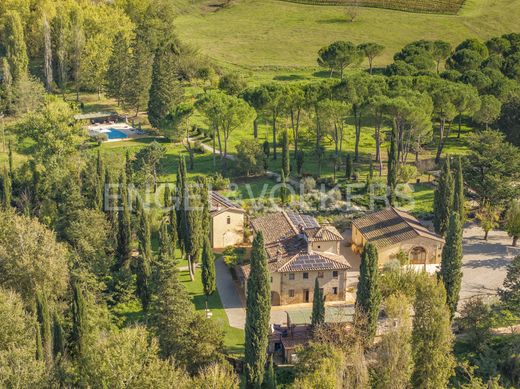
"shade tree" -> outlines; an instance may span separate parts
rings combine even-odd
[[[333,72],[336,71],[339,73],[340,79],[343,79],[343,74],[346,66],[358,64],[362,58],[360,50],[352,43],[348,41],[336,41],[329,45],[322,48],[318,51],[318,57],[317,61],[319,66],[327,68],[330,70],[330,77],[332,77]]]

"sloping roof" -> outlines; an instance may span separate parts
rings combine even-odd
[[[232,202],[228,199],[215,191],[210,191],[210,208],[211,206],[210,212],[212,216],[218,214],[227,210],[232,210],[236,211],[245,212],[241,207]]]
[[[348,262],[343,256],[325,252],[311,251],[306,238],[308,230],[313,238],[334,241],[343,239],[338,231],[332,226],[320,226],[312,216],[299,214],[292,212],[279,212],[259,217],[250,222],[255,232],[262,232],[264,239],[264,245],[269,258],[268,265],[270,272],[281,272],[347,269],[351,267]],[[248,275],[249,269],[242,268],[243,272]]]
[[[388,247],[419,236],[435,240],[444,243],[444,239],[440,236],[430,231],[424,226],[413,216],[406,212],[391,207],[380,211],[374,212],[353,221],[353,224],[365,238],[365,239],[379,248]]]
[[[267,245],[293,237],[298,232],[288,219],[284,212],[275,213],[269,214],[256,218],[250,222],[255,232],[262,232],[265,244]]]
[[[342,241],[343,237],[335,227],[331,225],[327,225],[319,227],[305,230],[305,233],[310,241]]]
[[[311,252],[300,252],[277,268],[277,272],[288,272],[311,271],[348,269],[351,267],[347,261],[343,256],[325,252],[309,251]]]

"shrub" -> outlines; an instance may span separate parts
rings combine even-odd
[[[230,181],[229,178],[223,177],[220,173],[216,173],[215,175],[211,177],[211,181],[212,189],[215,190],[223,190],[228,189],[230,185]]]

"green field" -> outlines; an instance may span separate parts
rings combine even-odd
[[[376,67],[390,63],[395,52],[411,41],[422,39],[444,39],[455,45],[470,36],[485,39],[506,33],[520,32],[520,0],[468,0],[457,15],[422,14],[372,8],[361,8],[358,19],[351,23],[346,21],[343,7],[304,5],[274,0],[234,0],[228,8],[210,6],[216,2],[177,0],[181,11],[176,23],[177,31],[182,40],[195,46],[204,54],[221,66],[245,70],[251,81],[263,81],[267,79],[296,80],[309,77],[318,70],[316,66],[316,54],[319,48],[336,40],[349,40],[357,44],[369,41],[378,42],[386,47],[384,54],[375,61]]]

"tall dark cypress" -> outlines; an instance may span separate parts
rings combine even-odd
[[[270,355],[268,364],[267,373],[265,377],[263,387],[266,389],[277,389],[277,381],[275,372],[274,368],[273,359],[272,355]]]
[[[162,259],[166,258],[169,260],[173,260],[175,256],[175,236],[171,228],[171,224],[166,221],[163,221],[160,228],[159,235],[159,254]]]
[[[183,93],[181,85],[179,81],[177,72],[175,70],[178,64],[178,51],[175,42],[169,42],[159,47],[155,55],[152,70],[152,81],[150,89],[148,107],[148,117],[151,125],[156,128],[160,128],[164,119],[169,112],[171,108],[181,101]]]
[[[187,230],[185,246],[187,251],[189,263],[193,274],[195,273],[195,264],[199,261],[202,250],[204,229],[202,223],[202,204],[200,200],[201,196],[201,186],[197,184],[190,184],[187,188],[188,195],[187,196],[187,205],[186,212]]]
[[[379,315],[382,297],[380,289],[380,285],[378,265],[378,253],[376,247],[368,242],[365,246],[361,256],[360,273],[355,305],[356,317],[359,318],[364,327],[366,335],[365,337],[368,343],[372,341],[376,333],[378,317]]]
[[[253,242],[250,266],[250,274],[247,283],[245,339],[245,367],[246,383],[248,388],[260,388],[264,377],[266,357],[266,351],[268,344],[269,323],[270,317],[270,293],[269,274],[267,266],[267,255],[264,246],[263,234],[259,232],[256,236]]]
[[[216,288],[216,278],[215,259],[209,238],[207,235],[204,240],[202,255],[202,265],[201,274],[204,292],[207,297],[215,292]]]
[[[388,152],[388,163],[387,182],[387,186],[389,194],[388,196],[390,204],[394,205],[396,200],[395,195],[395,189],[397,185],[398,169],[398,161],[397,138],[397,132],[394,127],[391,134],[391,141],[390,148]]]
[[[290,164],[289,145],[288,134],[286,130],[282,133],[282,168],[285,175],[285,177],[289,177],[290,173]]]
[[[151,297],[151,288],[150,284],[151,272],[152,251],[151,242],[151,237],[150,222],[142,201],[137,200],[138,211],[139,227],[137,231],[137,234],[139,246],[139,255],[137,259],[136,274],[136,292],[141,301],[144,310],[147,310]]]
[[[104,197],[105,185],[104,181],[105,179],[105,174],[103,161],[101,156],[99,150],[98,151],[96,163],[96,169],[95,176],[93,180],[94,182],[94,204],[95,208],[99,210],[103,210]]]
[[[52,331],[51,321],[48,307],[47,300],[44,295],[40,291],[36,295],[36,307],[37,319],[39,324],[39,328],[41,333],[41,339],[43,354],[43,356],[48,366],[52,364],[53,355],[52,350],[53,350]]]
[[[65,352],[65,341],[63,328],[59,318],[55,313],[53,320],[53,355],[56,357],[60,355],[63,356]]]
[[[132,232],[131,227],[131,221],[130,208],[125,174],[122,172],[119,182],[119,199],[120,201],[118,213],[118,229],[119,227],[118,238],[117,255],[119,266],[120,267],[128,265],[131,258]]]
[[[280,198],[281,202],[283,206],[287,205],[289,201],[289,191],[287,187],[286,178],[284,171],[282,169],[281,174],[281,179]]]
[[[347,180],[350,180],[353,174],[353,164],[352,157],[350,153],[347,153],[345,160],[345,176]]]
[[[447,300],[447,304],[450,310],[451,318],[453,319],[458,304],[462,278],[462,258],[463,254],[462,245],[462,228],[458,213],[454,212],[451,216],[446,236],[446,242],[442,251],[442,256],[440,274],[446,290]]]
[[[454,191],[453,206],[453,212],[457,212],[459,215],[461,226],[464,227],[465,219],[465,210],[464,203],[465,205],[464,186],[462,164],[460,156],[456,159],[456,171]]]
[[[178,207],[177,212],[177,229],[180,248],[183,255],[187,255],[186,244],[188,230],[186,210],[186,205],[187,201],[186,194],[187,190],[186,189],[186,167],[184,157],[180,156],[179,160],[176,184],[176,191]]]
[[[130,156],[129,150],[127,148],[125,156],[125,171],[127,179],[127,181],[129,184],[133,184],[133,177],[134,173],[133,169],[132,160]]]
[[[10,207],[11,206],[12,194],[12,189],[11,178],[9,173],[7,169],[4,167],[2,175],[2,183],[1,202],[1,206],[6,209]]]
[[[84,352],[87,332],[87,325],[86,306],[82,291],[78,283],[74,282],[72,285],[73,298],[72,303],[72,323],[71,338],[74,349],[77,356],[81,356]]]
[[[448,226],[450,216],[452,212],[453,202],[454,183],[451,171],[449,158],[446,158],[443,165],[442,169],[434,195],[433,211],[434,215],[433,223],[435,232],[441,235],[444,235]]]
[[[13,178],[14,172],[13,153],[12,142],[13,141],[9,140],[8,145],[8,159],[9,173],[11,177],[12,178]]]
[[[317,327],[325,322],[325,302],[324,298],[323,291],[320,287],[318,278],[316,278],[315,283],[313,297],[313,303],[311,320],[311,324],[313,328]]]

